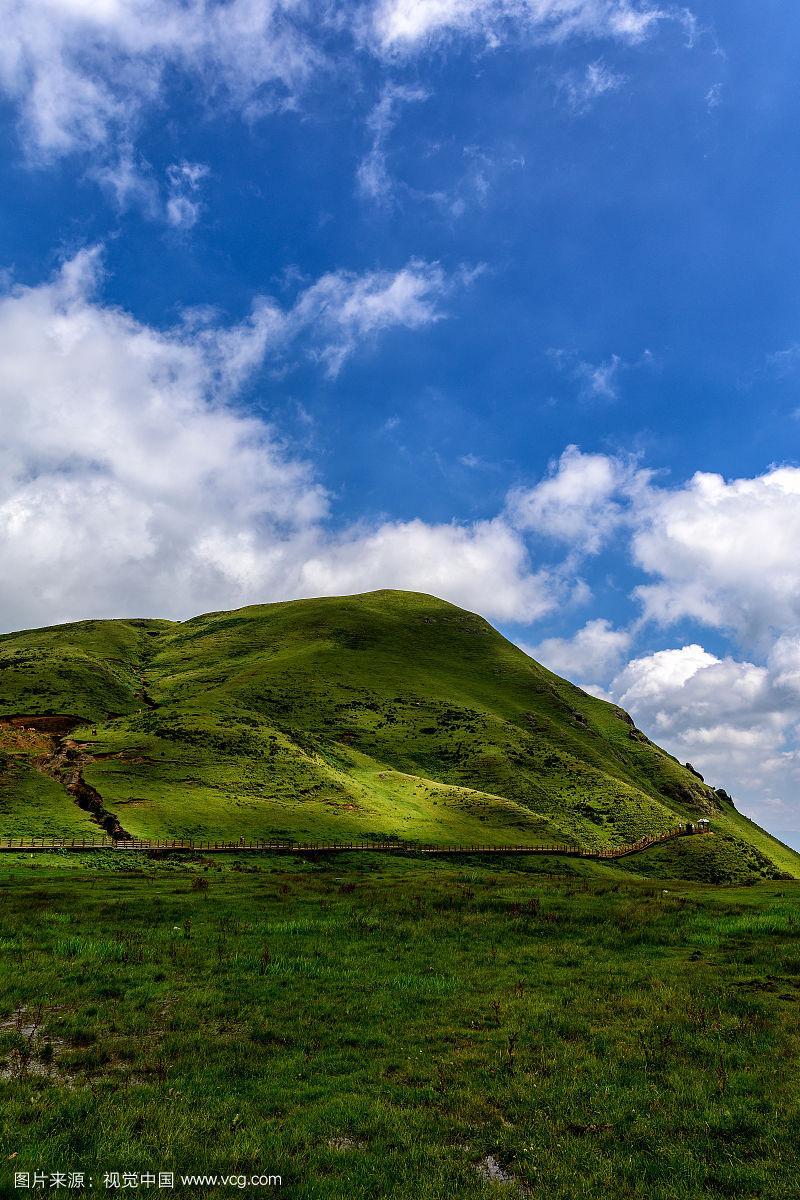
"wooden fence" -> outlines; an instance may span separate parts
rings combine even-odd
[[[507,845],[427,844],[396,840],[342,841],[235,840],[231,841],[150,839],[126,838],[0,837],[0,852],[97,851],[128,851],[152,853],[186,853],[191,854],[236,853],[265,853],[292,854],[370,852],[402,854],[447,855],[492,854],[546,854],[598,859],[614,859],[642,851],[652,846],[682,836],[701,835],[711,831],[692,824],[684,824],[659,834],[644,837],[633,843],[605,848],[587,847],[566,844],[544,845]]]

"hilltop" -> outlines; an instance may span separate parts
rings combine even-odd
[[[358,596],[295,601],[209,614],[183,622],[144,619],[89,621],[0,636],[0,833],[64,834],[104,826],[144,837],[348,837],[378,834],[430,842],[566,842],[595,846],[626,842],[702,815],[711,818],[717,837],[651,854],[666,870],[711,879],[800,874],[800,858],[737,812],[727,793],[714,790],[646,737],[623,710],[587,694],[536,663],[479,617],[431,596],[387,590]]]

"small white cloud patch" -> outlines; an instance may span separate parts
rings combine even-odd
[[[371,138],[371,147],[357,168],[357,182],[360,193],[370,201],[387,205],[394,197],[395,185],[389,169],[387,142],[398,120],[398,110],[401,105],[422,102],[428,98],[429,93],[424,88],[387,84],[383,89],[380,99],[368,117],[367,125]]]
[[[175,229],[188,229],[195,225],[203,208],[199,195],[202,183],[209,174],[209,168],[203,164],[183,161],[169,166],[167,172],[168,193],[166,203],[166,221]]]
[[[600,97],[618,90],[625,83],[625,77],[612,71],[602,60],[599,59],[587,65],[583,73],[571,73],[563,77],[560,83],[560,89],[565,97],[570,108],[577,114],[582,114],[588,111]]]

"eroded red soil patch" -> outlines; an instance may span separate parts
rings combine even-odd
[[[84,723],[84,719],[73,715],[30,714],[28,715],[8,715],[0,716],[0,728],[28,729],[57,736],[64,736],[77,726]]]

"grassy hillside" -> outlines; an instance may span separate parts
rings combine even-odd
[[[599,846],[628,841],[702,814],[711,816],[728,853],[756,845],[758,873],[800,873],[800,858],[738,815],[730,803],[649,741],[620,709],[587,695],[530,659],[479,617],[430,596],[380,591],[360,596],[291,602],[205,615],[180,624],[161,621],[93,621],[0,637],[0,833],[21,831],[17,792],[30,796],[32,773],[39,773],[42,832],[68,831],[90,819],[65,797],[43,747],[20,745],[25,717],[55,715],[73,718],[66,746],[71,762],[128,832],[141,836],[351,837],[378,833],[425,841],[539,842],[553,840]]]

